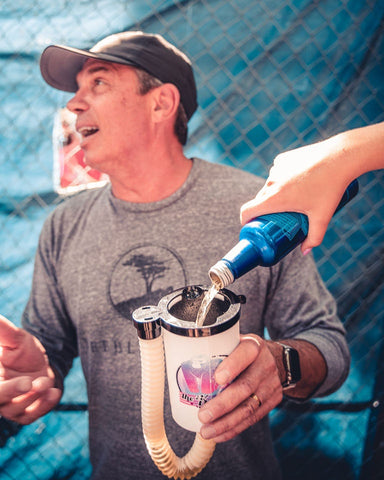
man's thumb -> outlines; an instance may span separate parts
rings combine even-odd
[[[20,329],[17,327],[10,321],[7,318],[0,314],[0,346],[11,348],[14,348],[18,346],[20,341]]]

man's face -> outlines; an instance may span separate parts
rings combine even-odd
[[[67,104],[68,109],[77,115],[76,127],[81,136],[80,146],[84,151],[87,164],[93,167],[110,174],[117,172],[120,166],[139,154],[149,141],[150,129],[150,116],[151,106],[150,95],[140,95],[138,79],[134,70],[130,67],[113,63],[100,61],[91,59],[87,61],[77,77],[78,89],[75,95]]]

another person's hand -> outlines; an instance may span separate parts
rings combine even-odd
[[[275,159],[266,182],[255,198],[242,206],[240,215],[242,225],[258,216],[273,213],[288,211],[303,213],[309,217],[309,233],[301,247],[304,254],[305,253],[322,242],[328,225],[348,184],[349,179],[336,170],[334,164],[335,160],[325,141],[317,144],[303,147],[280,154]]]
[[[49,364],[45,351],[38,339],[24,330],[17,327],[4,317],[0,315],[0,415],[6,418],[21,424],[29,424],[49,411],[60,401],[62,390],[54,387],[55,381],[55,375]]]
[[[215,374],[216,381],[221,384],[232,382],[227,388],[216,397],[208,402],[200,409],[199,418],[203,425],[200,431],[203,438],[210,438],[218,443],[226,441],[234,437],[255,423],[259,421],[281,402],[283,396],[281,383],[275,360],[267,345],[267,342],[258,336],[249,334],[241,337],[240,345],[217,367]]]
[[[384,122],[343,132],[321,142],[283,153],[276,157],[265,184],[255,198],[242,206],[240,215],[242,225],[258,216],[278,212],[292,211],[307,214],[309,221],[309,230],[308,235],[301,247],[303,253],[320,244],[323,238],[329,223],[341,199],[344,192],[352,180],[369,171],[384,168]]]

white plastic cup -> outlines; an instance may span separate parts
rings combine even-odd
[[[171,407],[173,419],[182,427],[193,432],[200,432],[201,424],[198,418],[199,408],[220,393],[227,385],[219,386],[215,380],[214,373],[220,362],[234,350],[240,341],[239,325],[240,311],[240,304],[245,302],[245,298],[225,289],[216,293],[212,305],[203,325],[198,327],[195,322],[205,288],[197,285],[177,290],[162,298],[158,304],[159,316],[163,339]]]
[[[228,329],[219,333],[205,337],[187,337],[173,333],[165,329],[162,330],[166,361],[166,366],[172,415],[174,419],[180,426],[189,431],[198,432],[202,425],[198,418],[199,408],[225,388],[225,386],[219,386],[214,379],[214,372],[221,361],[232,352],[239,342],[239,323],[238,321]]]

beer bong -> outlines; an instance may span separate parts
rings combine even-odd
[[[148,452],[161,472],[169,478],[182,479],[190,479],[199,473],[211,459],[215,449],[215,441],[203,439],[198,432],[201,426],[198,416],[199,408],[223,389],[214,381],[214,371],[223,358],[231,353],[239,342],[240,305],[245,302],[245,297],[236,295],[225,288],[216,294],[203,325],[196,326],[196,317],[207,288],[202,286],[188,286],[174,291],[161,299],[157,306],[143,306],[133,312],[133,323],[137,329],[140,347],[142,380],[141,395],[141,408],[143,433]],[[173,419],[182,427],[196,433],[194,442],[190,450],[181,458],[174,453],[166,435],[164,424],[164,402],[165,362],[169,389],[169,394]]]

